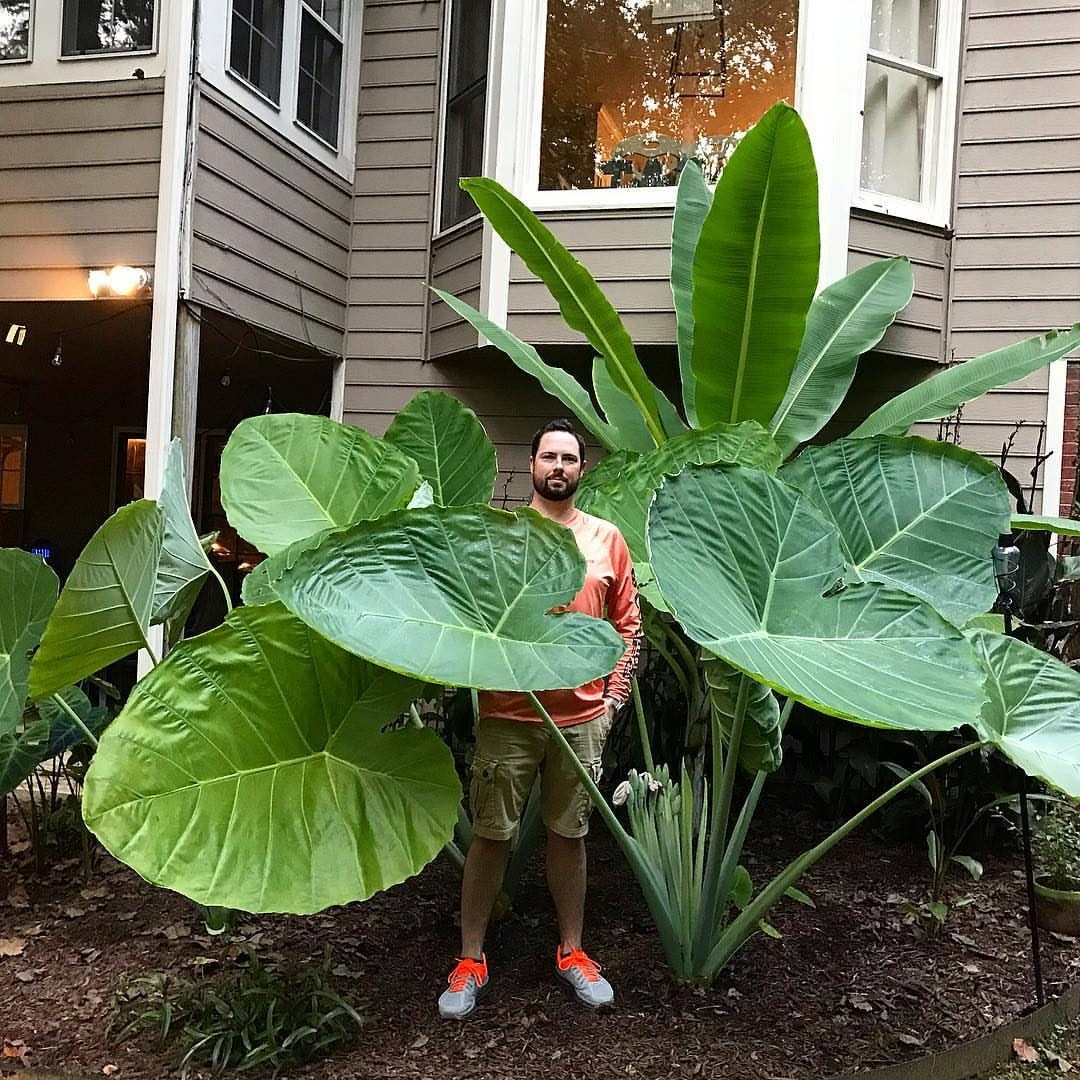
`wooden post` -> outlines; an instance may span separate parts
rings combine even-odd
[[[185,476],[189,503],[192,497],[192,491],[197,420],[201,323],[201,306],[182,301],[178,306],[177,317],[176,350],[173,387],[172,436],[181,438],[183,444]]]

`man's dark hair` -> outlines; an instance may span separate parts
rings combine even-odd
[[[583,438],[568,419],[561,418],[552,420],[547,423],[534,434],[531,446],[531,456],[535,457],[537,453],[541,439],[545,434],[553,432],[564,432],[573,435],[578,443],[581,462],[584,464],[586,460],[585,443]]]

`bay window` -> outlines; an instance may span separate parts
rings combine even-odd
[[[281,56],[283,25],[283,0],[232,0],[229,53],[229,70],[244,80],[275,104],[279,103],[281,75]]]
[[[304,0],[301,4],[301,25],[296,117],[299,123],[334,148],[338,146],[343,46],[341,0]]]
[[[32,12],[30,0],[0,0],[0,62],[23,61],[30,59],[31,29]]]
[[[154,0],[63,0],[61,54],[66,57],[149,51],[154,48],[156,5]]]

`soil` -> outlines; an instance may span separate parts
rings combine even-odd
[[[168,1076],[176,1056],[147,1037],[116,1043],[108,1034],[110,1000],[121,980],[164,970],[191,975],[222,968],[245,942],[267,961],[300,962],[321,958],[325,945],[332,945],[337,987],[353,1003],[364,1001],[371,1022],[352,1045],[291,1075],[333,1080],[407,1080],[429,1078],[723,1077],[732,1080],[809,1080],[904,1060],[978,1036],[1029,1009],[1033,995],[1021,860],[1015,851],[985,858],[986,873],[978,885],[957,876],[949,885],[950,912],[942,932],[929,940],[907,910],[924,899],[928,871],[923,849],[884,843],[865,830],[848,839],[800,883],[817,907],[785,902],[773,915],[782,940],[756,935],[710,991],[672,985],[639,891],[614,843],[599,824],[589,842],[590,876],[586,944],[616,988],[616,1009],[594,1014],[578,1005],[551,973],[556,932],[539,857],[528,871],[514,913],[492,928],[487,948],[492,978],[482,1006],[464,1023],[441,1022],[434,1006],[457,948],[457,871],[441,858],[419,876],[369,901],[312,917],[246,916],[230,938],[208,938],[190,902],[148,884],[101,852],[87,881],[76,858],[57,862],[37,878],[14,816],[9,827],[16,853],[0,866],[0,1038],[26,1045],[33,1068],[101,1076],[109,1064],[122,1079]],[[826,833],[824,825],[773,804],[759,811],[746,862],[757,882]],[[1051,994],[1080,976],[1080,941],[1045,934],[1042,963]]]

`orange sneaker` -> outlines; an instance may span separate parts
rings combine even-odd
[[[601,967],[580,949],[576,949],[565,955],[557,948],[555,961],[557,974],[573,988],[579,1001],[593,1009],[612,1005],[614,1000],[614,991],[609,982],[600,975]]]
[[[448,978],[448,989],[443,992],[438,1001],[440,1015],[444,1018],[461,1019],[469,1015],[475,1008],[478,995],[486,986],[489,978],[486,960],[486,955],[482,954],[479,961],[467,957],[459,960]]]

